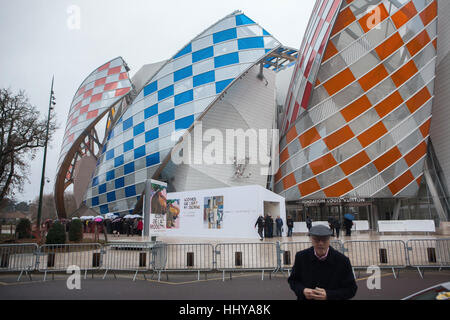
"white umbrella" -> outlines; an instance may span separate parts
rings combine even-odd
[[[131,216],[134,218],[140,218],[143,216],[136,214]]]
[[[104,217],[100,215],[97,216],[92,218],[97,219],[102,219],[103,221]]]
[[[81,219],[79,217],[72,217],[72,221],[73,220]]]
[[[122,218],[128,219],[129,218],[133,218],[133,215],[128,214],[126,215]]]

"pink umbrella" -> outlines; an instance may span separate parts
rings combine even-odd
[[[93,221],[97,222],[101,222],[104,220],[100,218],[97,218]]]

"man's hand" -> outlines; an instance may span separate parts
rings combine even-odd
[[[312,299],[317,300],[325,300],[327,299],[327,295],[325,289],[317,288],[312,290]]]
[[[314,291],[313,289],[305,288],[303,291],[303,293],[306,299],[309,300],[313,300],[314,298],[313,291]]]

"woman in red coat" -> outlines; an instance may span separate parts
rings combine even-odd
[[[142,235],[143,225],[142,219],[139,219],[137,226],[138,234],[141,236]]]

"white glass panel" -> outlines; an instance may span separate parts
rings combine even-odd
[[[174,97],[171,97],[167,99],[158,103],[158,113],[160,114],[168,110],[173,108],[174,106]]]
[[[194,114],[195,112],[195,103],[192,102],[175,108],[175,119],[183,118],[183,117]]]
[[[195,75],[202,74],[202,73],[210,71],[214,69],[214,59],[208,59],[197,63],[193,65],[193,75]]]
[[[247,26],[244,26],[236,28],[237,30],[237,37],[240,38],[246,37],[261,36],[263,35],[263,31],[262,28],[257,25],[251,25]]]
[[[208,36],[197,39],[192,42],[192,51],[194,52],[205,48],[213,45],[213,42],[212,35],[208,35]]]
[[[174,84],[174,89],[175,95],[184,92],[193,88],[193,78],[189,78],[178,82]]]
[[[228,79],[233,79],[237,77],[240,73],[240,67],[237,65],[234,65],[226,67],[217,69],[216,68],[215,74],[216,82]]]
[[[165,88],[173,84],[173,74],[170,74],[158,79],[158,88]]]
[[[229,53],[238,51],[238,49],[237,40],[231,40],[233,41],[229,41],[217,44],[214,47],[214,55],[217,56]]]
[[[209,85],[202,86],[194,89],[194,98],[195,100],[210,96],[216,95],[215,84],[207,84]]]
[[[187,54],[173,61],[173,66],[174,70],[177,70],[185,67],[192,64],[192,56],[191,54]]]
[[[175,124],[172,120],[172,122],[167,123],[159,126],[159,138],[171,135],[172,132],[175,131]]]

